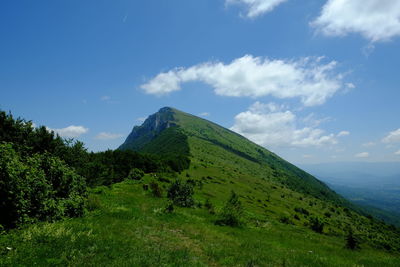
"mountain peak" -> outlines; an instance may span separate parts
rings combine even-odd
[[[174,109],[176,108],[165,106],[167,107],[160,108],[158,112],[159,113],[172,112],[177,109]]]
[[[134,150],[139,150],[147,143],[154,139],[154,137],[164,130],[172,126],[176,126],[176,120],[174,116],[176,110],[170,107],[163,107],[157,112],[150,116],[145,120],[141,126],[135,126],[132,131],[129,135],[126,140],[119,148],[120,149],[125,150],[129,149]]]

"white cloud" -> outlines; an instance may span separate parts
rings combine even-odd
[[[107,101],[111,100],[111,97],[109,96],[102,96],[100,99],[103,101]]]
[[[216,94],[221,96],[242,97],[249,97],[256,98],[270,95],[282,99],[299,97],[305,106],[312,106],[322,104],[344,86],[342,80],[344,75],[333,72],[337,64],[335,61],[324,64],[321,62],[323,58],[305,58],[296,61],[282,60],[270,60],[266,58],[254,57],[250,55],[246,55],[227,64],[219,62],[208,62],[187,68],[178,68],[159,74],[141,87],[148,94],[162,95],[181,90],[181,83],[198,81],[205,83],[213,87]]]
[[[125,135],[113,133],[102,132],[98,134],[95,138],[95,139],[100,140],[108,140],[117,139],[122,137]]]
[[[50,131],[53,131],[62,137],[70,138],[74,138],[78,137],[83,134],[86,134],[89,130],[89,129],[82,126],[76,126],[72,125],[67,127],[58,129],[46,128]]]
[[[385,137],[382,140],[382,142],[387,143],[396,143],[400,142],[400,128],[396,130],[391,132]]]
[[[203,112],[198,115],[202,117],[206,117],[210,116],[210,113],[209,112]]]
[[[371,147],[376,145],[376,143],[374,142],[368,142],[361,145],[364,147]]]
[[[370,156],[368,152],[362,152],[357,154],[354,156],[357,158],[368,158]]]
[[[331,120],[331,118],[329,117],[321,118],[317,118],[315,114],[313,113],[310,114],[306,116],[306,117],[302,119],[302,122],[313,127],[316,127],[323,123]]]
[[[226,0],[225,2],[227,5],[238,4],[242,5],[247,7],[246,16],[249,18],[254,18],[261,15],[269,12],[279,5],[287,1],[288,0]]]
[[[393,154],[397,155],[400,155],[400,150],[398,150],[398,151]]]
[[[248,138],[254,142],[263,146],[286,146],[303,147],[314,146],[333,145],[338,143],[334,134],[324,134],[324,130],[311,126],[301,127],[297,127],[296,119],[296,115],[290,111],[276,110],[269,108],[270,104],[264,104],[256,102],[246,111],[236,115],[234,124],[230,129]]]
[[[349,33],[358,33],[372,42],[385,41],[389,40],[394,37],[400,35],[400,0],[328,0],[322,9],[320,16],[310,24],[320,32],[329,36],[343,36]]]
[[[342,131],[338,133],[337,136],[338,137],[342,137],[350,135],[350,132],[348,131]]]
[[[306,159],[313,158],[313,155],[308,154],[304,154],[302,157]]]

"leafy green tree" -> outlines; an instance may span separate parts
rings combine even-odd
[[[222,225],[235,226],[239,226],[243,224],[243,219],[242,221],[243,213],[243,208],[238,196],[233,190],[229,199],[226,203],[219,216],[219,218],[216,222],[217,224]]]
[[[191,184],[185,183],[184,183],[180,180],[175,180],[170,186],[167,193],[167,197],[172,200],[175,205],[183,207],[192,207],[194,204],[193,194],[194,194],[193,186]]]

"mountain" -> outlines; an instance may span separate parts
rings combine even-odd
[[[179,171],[178,178],[188,181],[196,185],[196,196],[201,202],[209,199],[220,207],[228,197],[231,191],[235,191],[246,208],[246,220],[252,222],[265,222],[276,221],[302,228],[313,228],[314,222],[324,222],[324,233],[331,236],[345,236],[349,229],[354,229],[370,243],[377,247],[398,247],[399,232],[392,233],[393,229],[374,219],[363,209],[349,202],[332,190],[325,184],[311,175],[281,158],[275,154],[232,131],[209,121],[178,110],[170,107],[164,107],[150,117],[140,126],[135,126],[126,140],[119,149],[132,149],[143,152],[186,158],[189,163],[186,169]]]
[[[312,195],[317,198],[334,201],[340,203],[344,203],[343,199],[323,183],[312,176],[286,161],[275,154],[234,132],[209,121],[178,110],[170,107],[164,107],[154,114],[148,117],[141,126],[135,126],[125,142],[118,148],[123,150],[130,149],[148,153],[184,155],[200,167],[205,166],[205,161],[224,172],[233,171],[233,175],[238,176],[238,174],[255,176],[261,179],[278,182],[285,185],[295,191]]]

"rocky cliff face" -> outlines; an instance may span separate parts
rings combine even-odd
[[[156,113],[148,117],[141,126],[135,126],[123,144],[118,148],[122,150],[130,149],[135,150],[139,150],[146,144],[152,140],[161,132],[166,129],[176,125],[174,115],[174,110],[169,107],[162,108]]]

